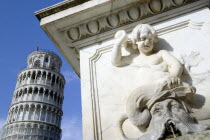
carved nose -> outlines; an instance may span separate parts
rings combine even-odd
[[[145,45],[149,46],[150,44],[149,39],[146,39],[144,43]]]
[[[172,118],[173,117],[171,111],[168,109],[166,109],[164,115],[166,118]]]
[[[144,42],[137,42],[138,48],[142,47],[143,44],[144,46]]]

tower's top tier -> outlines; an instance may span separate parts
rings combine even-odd
[[[62,61],[61,60],[56,54],[46,51],[37,51],[33,52],[29,55],[27,60],[28,66],[28,68],[45,68],[50,69],[57,72],[60,72],[60,69],[62,65]]]

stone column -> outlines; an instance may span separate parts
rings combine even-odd
[[[37,82],[38,71],[36,69],[35,73],[35,76],[34,83],[38,83]]]
[[[29,71],[30,75],[29,73],[29,81],[28,79],[30,85],[31,82],[32,76],[32,71]]]
[[[12,120],[16,121],[16,119],[18,110],[15,106],[15,109],[14,114]]]
[[[35,94],[34,93],[34,88],[32,88],[32,93],[31,97],[32,95],[31,100],[34,100],[35,96],[34,98]]]
[[[44,82],[43,71],[41,71],[41,82],[39,83],[43,84]]]
[[[44,100],[46,89],[43,90],[43,95],[41,99],[41,101],[45,101]]]
[[[33,120],[35,120],[37,108],[37,105],[35,105],[34,114],[33,112],[34,116],[33,114]]]
[[[40,110],[39,121],[41,121],[42,112],[43,108],[43,106],[41,104]]]
[[[40,89],[38,87],[37,97],[36,101],[39,101],[40,91]]]
[[[49,121],[51,124],[52,120],[52,114],[53,116],[52,109],[53,111],[52,107],[49,111],[50,113]]]
[[[48,75],[50,73],[46,72],[45,85],[47,85]]]
[[[31,112],[31,105],[29,105],[28,112],[27,120],[29,120],[29,119]]]
[[[17,121],[21,120],[18,118],[20,117],[19,114],[21,109],[20,108],[19,106],[18,109],[17,114],[15,120]]]
[[[48,101],[50,104],[50,97],[51,91],[49,91],[48,94]]]
[[[22,119],[20,120],[24,120],[25,116],[25,112],[26,110],[24,105],[23,108],[23,112]]]
[[[48,106],[46,109],[45,122],[47,122],[48,112]]]
[[[26,100],[27,102],[29,95],[29,91],[27,87],[26,89]]]
[[[52,84],[53,74],[51,72],[50,84],[51,86]]]

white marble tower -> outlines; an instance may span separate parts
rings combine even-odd
[[[11,107],[9,108],[9,112],[6,124],[4,127],[2,140],[17,140],[21,139],[30,140],[61,140],[61,127],[60,129],[62,115],[63,115],[62,109],[63,99],[64,99],[63,92],[65,80],[62,74],[60,74],[60,68],[62,64],[61,60],[58,56],[53,53],[45,51],[35,51],[29,55],[27,61],[28,65],[26,69],[22,70],[18,75],[17,82],[12,101]]]

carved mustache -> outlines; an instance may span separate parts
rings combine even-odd
[[[162,120],[165,120],[159,125],[163,126],[162,130],[159,135],[159,139],[164,139],[175,138],[183,135],[190,134],[197,132],[204,131],[210,128],[207,127],[209,126],[205,126],[198,124],[190,122],[187,121],[189,120],[184,120],[180,118],[182,117],[177,116],[176,117],[170,118],[166,117]]]
[[[177,124],[179,123],[178,120],[174,119],[168,119],[164,124],[165,129],[162,129],[165,131],[162,131],[161,138],[166,139],[171,138],[175,138],[181,136],[182,136],[182,132],[181,131]]]

